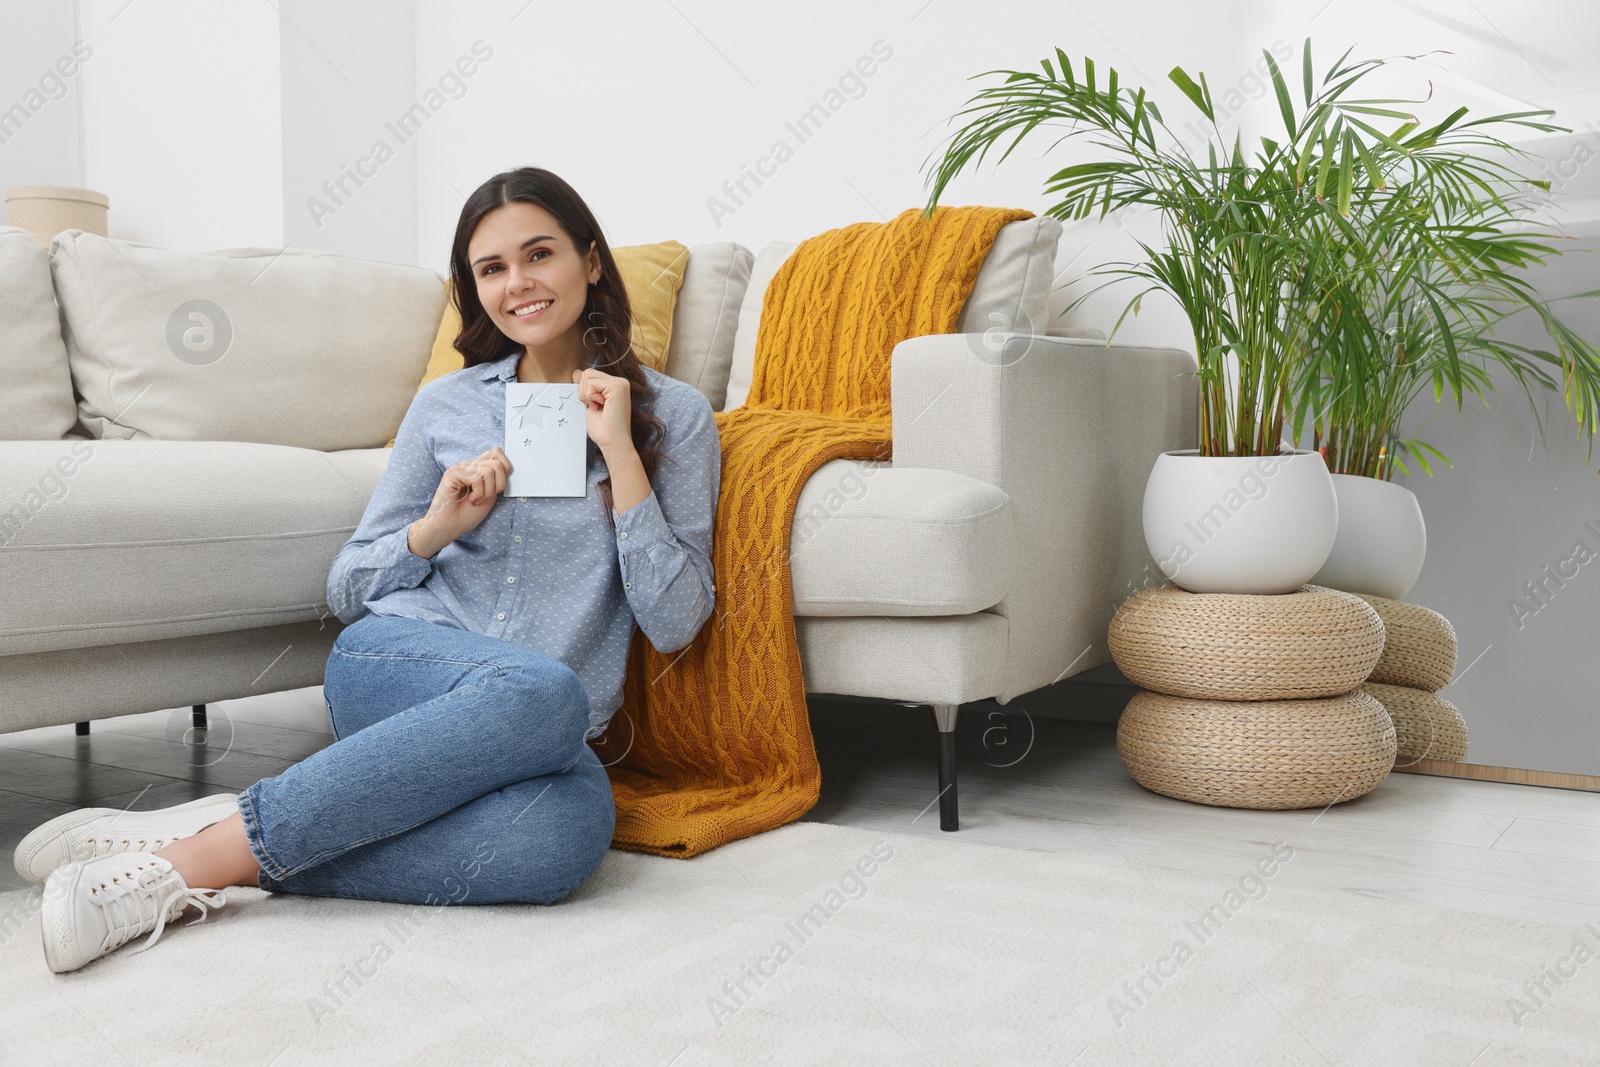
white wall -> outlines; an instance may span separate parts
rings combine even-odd
[[[417,170],[420,139],[402,140],[392,126],[414,102],[415,27],[411,5],[368,0],[328,3],[317,0],[278,0],[281,22],[280,72],[282,110],[283,244],[321,249],[372,259],[406,263],[418,263]]]
[[[0,189],[28,185],[82,186],[79,113],[83,98],[80,74],[85,60],[73,49],[79,38],[71,5],[56,4],[24,8],[18,0],[0,3],[0,21],[7,29],[0,37]]]
[[[282,246],[283,128],[280,117],[279,17],[268,4],[216,4],[198,0],[129,3],[125,0],[79,0],[80,34],[94,46],[94,58],[83,66],[85,185],[109,195],[109,236],[180,249],[198,250],[236,246]]]

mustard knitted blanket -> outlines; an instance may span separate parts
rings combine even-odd
[[[799,491],[818,466],[834,458],[891,458],[890,359],[894,345],[909,337],[952,332],[1000,227],[1032,211],[971,206],[935,208],[930,218],[911,208],[887,223],[859,223],[803,241],[778,271],[764,294],[751,390],[744,407],[715,414],[721,440],[722,476],[713,543],[716,601],[713,614],[691,645],[670,656],[660,654],[635,627],[620,713],[593,746],[608,769],[618,810],[612,847],[684,858],[795,820],[816,802],[821,777],[810,730],[796,635],[789,560],[789,536]]]

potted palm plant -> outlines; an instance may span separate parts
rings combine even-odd
[[[1154,208],[1162,221],[1162,246],[1139,242],[1143,261],[1105,264],[1093,272],[1139,282],[1111,334],[1152,290],[1167,294],[1181,307],[1193,330],[1201,397],[1199,448],[1161,455],[1145,488],[1144,517],[1146,544],[1168,578],[1192,592],[1280,593],[1295,589],[1318,573],[1333,548],[1338,521],[1336,492],[1321,451],[1284,443],[1292,397],[1303,394],[1327,296],[1348,278],[1369,270],[1377,245],[1351,239],[1386,209],[1393,189],[1462,188],[1497,166],[1460,150],[1461,143],[1485,144],[1484,125],[1509,124],[1549,131],[1544,112],[1503,114],[1465,125],[1459,113],[1426,128],[1392,99],[1356,98],[1353,88],[1390,59],[1348,61],[1349,51],[1316,80],[1309,39],[1303,49],[1299,107],[1271,52],[1263,52],[1286,133],[1282,139],[1263,136],[1248,156],[1239,134],[1223,136],[1206,78],[1175,68],[1168,77],[1209,124],[1212,138],[1201,155],[1188,152],[1147,93],[1085,58],[1081,78],[1060,48],[1040,63],[1044,73],[1003,71],[1004,83],[980,90],[957,116],[972,116],[952,137],[935,170],[927,212],[956,173],[1008,135],[1015,135],[1001,162],[1035,126],[1065,124],[1064,139],[1084,136],[1101,157],[1062,168],[1047,180],[1046,191],[1062,198],[1045,212],[1059,219],[1080,219],[1132,207]]]
[[[1396,472],[1410,475],[1407,459],[1431,476],[1430,460],[1450,461],[1418,436],[1402,436],[1401,416],[1430,385],[1439,405],[1447,393],[1459,411],[1467,396],[1483,399],[1493,391],[1492,368],[1501,367],[1522,386],[1542,436],[1544,427],[1534,393],[1559,389],[1591,448],[1600,410],[1600,352],[1565,325],[1518,271],[1558,254],[1557,235],[1529,224],[1541,204],[1532,189],[1548,183],[1507,181],[1504,175],[1484,174],[1482,184],[1444,191],[1398,187],[1389,197],[1389,210],[1364,231],[1348,235],[1365,246],[1353,255],[1369,267],[1346,275],[1323,302],[1312,330],[1312,361],[1292,403],[1291,423],[1297,441],[1307,427],[1333,474],[1341,519],[1333,549],[1314,583],[1400,600],[1419,577],[1426,553],[1426,531],[1421,511],[1411,490],[1390,480]],[[1534,348],[1503,340],[1494,328],[1518,313],[1536,316],[1551,346]]]

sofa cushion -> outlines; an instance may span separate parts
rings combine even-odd
[[[957,333],[981,333],[993,329],[1024,334],[1043,333],[1048,324],[1048,303],[1061,224],[1047,215],[1010,222],[1000,229],[957,321]],[[770,242],[754,259],[738,316],[725,402],[719,410],[732,410],[745,402],[753,380],[754,359],[763,300],[769,284],[798,243]]]
[[[82,424],[97,438],[255,442],[327,451],[382,446],[397,430],[427,364],[445,296],[444,280],[432,270],[299,249],[245,248],[196,253],[175,251],[68,230],[51,243],[51,266]]]
[[[94,440],[72,442],[14,442],[6,445],[6,463],[0,466],[0,656],[205,634],[326,618],[326,578],[333,559],[356,528],[391,454],[385,449],[324,452],[276,445],[246,443]]]
[[[59,440],[75,431],[77,414],[66,350],[62,340],[47,251],[26,229],[0,226],[0,440]]]
[[[1012,589],[1018,558],[1009,496],[997,487],[961,474],[929,468],[895,468],[883,461],[837,459],[822,464],[802,487],[790,531],[791,579],[796,616],[934,616],[967,614],[994,606]]]
[[[677,301],[665,373],[700,389],[715,410],[722,410],[727,389],[741,304],[746,292],[754,257],[750,250],[729,241],[690,246],[688,263]]]

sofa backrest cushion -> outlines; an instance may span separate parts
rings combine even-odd
[[[982,333],[992,329],[1023,334],[1045,333],[1048,317],[1047,301],[1055,272],[1054,261],[1062,229],[1059,221],[1045,215],[1011,222],[1001,228],[979,272],[957,324],[957,333]],[[771,242],[756,255],[739,312],[725,402],[718,410],[731,410],[745,403],[752,380],[756,344],[763,299],[771,280],[799,243]]]
[[[0,226],[0,440],[60,440],[73,434],[78,419],[66,351],[62,337],[46,249],[26,229]]]
[[[728,385],[742,300],[746,297],[754,256],[750,250],[731,241],[692,245],[681,289],[678,293],[665,373],[698,388],[716,410],[722,410]]]
[[[354,258],[316,250],[248,248],[186,253],[73,230],[57,235],[50,248],[50,262],[81,424],[98,438],[257,442],[329,451],[383,446],[396,432],[426,367],[445,298],[444,279],[430,269]]]

